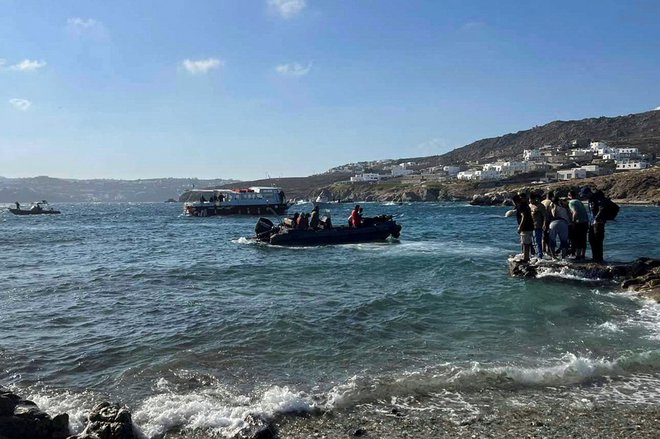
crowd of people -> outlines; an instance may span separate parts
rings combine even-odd
[[[296,212],[292,217],[285,220],[285,225],[293,229],[308,230],[330,229],[332,226],[330,215],[326,215],[322,219],[319,214],[319,207],[315,206],[310,213],[303,213]],[[362,226],[364,222],[363,213],[363,209],[360,205],[356,205],[348,218],[348,226],[354,228],[358,228]]]
[[[293,217],[284,222],[293,229],[308,230],[315,230],[332,228],[331,220],[329,215],[325,216],[322,221],[319,214],[319,207],[315,206],[310,213],[300,213],[298,212],[294,213]]]
[[[538,193],[525,194],[521,193],[511,197],[514,202],[523,257],[523,261],[529,261],[531,256],[541,259],[547,254],[554,258],[573,258],[578,261],[586,258],[587,240],[591,249],[593,262],[603,262],[603,245],[605,237],[605,223],[617,216],[619,207],[598,190],[593,192],[587,186],[578,193],[571,189],[565,198],[558,197],[553,191],[547,192],[544,200]],[[582,200],[587,200],[589,211]]]

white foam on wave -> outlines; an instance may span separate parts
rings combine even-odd
[[[537,270],[537,278],[559,278],[568,280],[572,280],[586,282],[602,282],[604,279],[596,278],[588,278],[580,275],[574,270],[568,267],[569,266],[561,267],[558,272],[557,270],[553,268],[541,267]]]
[[[511,380],[516,383],[525,385],[544,386],[551,386],[571,384],[577,384],[582,382],[589,378],[610,374],[616,372],[620,369],[616,360],[596,359],[581,357],[571,353],[567,353],[557,364],[548,366],[534,367],[518,367],[514,366],[496,367],[492,369],[480,369],[477,365],[470,373],[475,374],[483,372],[489,372],[497,376],[501,376]]]
[[[397,251],[404,253],[419,254],[472,256],[483,258],[484,256],[493,255],[500,255],[507,250],[493,246],[470,244],[460,241],[445,242],[429,241],[412,241],[410,242],[402,242],[397,247]]]
[[[254,244],[259,242],[252,238],[242,237],[237,238],[239,239],[235,239],[231,240],[232,243],[237,244]]]
[[[636,313],[635,317],[630,317],[625,323],[629,325],[642,325],[648,332],[647,337],[652,340],[660,340],[660,304],[652,300],[640,299],[642,301],[643,305]]]
[[[145,400],[134,414],[134,420],[137,426],[149,437],[162,434],[174,428],[184,430],[207,430],[226,437],[233,437],[245,426],[244,420],[248,414],[257,415],[269,418],[281,413],[308,412],[314,409],[314,405],[303,393],[293,391],[286,387],[272,386],[256,397],[250,397],[243,395],[233,395],[225,389],[214,387],[186,394],[167,392],[153,396]],[[161,389],[169,387],[161,380],[156,386]]]
[[[567,353],[553,362],[536,366],[523,366],[515,365],[499,366],[483,365],[476,362],[466,367],[445,364],[431,369],[409,372],[396,377],[367,378],[354,376],[346,382],[334,387],[327,395],[327,408],[343,408],[410,395],[428,395],[432,393],[451,392],[478,391],[488,388],[536,388],[570,386],[588,382],[593,379],[607,377],[620,377],[628,379],[645,370],[658,370],[660,366],[660,351],[652,351],[614,359],[593,358]],[[655,391],[660,392],[660,380]]]
[[[623,331],[616,323],[608,321],[597,326],[599,328],[606,332],[614,333],[623,332]]]
[[[31,388],[26,394],[26,398],[36,403],[39,408],[50,415],[55,416],[62,413],[67,413],[69,416],[69,427],[73,435],[82,432],[87,422],[87,416],[95,404],[104,398],[87,391],[81,393],[77,393],[68,391],[55,391]],[[14,389],[20,394],[20,390]]]

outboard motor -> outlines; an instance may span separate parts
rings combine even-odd
[[[261,239],[265,237],[265,235],[273,229],[274,225],[268,218],[260,217],[255,227],[255,231],[257,238]]]

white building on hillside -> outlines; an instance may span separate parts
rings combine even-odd
[[[569,157],[576,159],[583,159],[592,158],[593,156],[593,151],[590,149],[584,150],[586,149],[574,149],[569,152]]]
[[[376,182],[380,181],[381,177],[379,174],[375,173],[365,173],[361,174],[358,174],[353,177],[349,178],[351,182]]]
[[[476,180],[498,180],[501,178],[501,174],[498,172],[494,170],[482,170],[480,171],[475,171],[474,176]]]
[[[630,147],[628,148],[617,148],[617,151],[620,159],[639,159],[640,157],[640,153],[638,148],[634,148]]]
[[[524,161],[520,162],[513,161],[503,162],[502,174],[506,176],[514,176],[512,175],[528,172],[528,163]]]
[[[623,159],[616,161],[616,170],[635,170],[644,169],[649,167],[648,163],[644,161],[638,160]]]
[[[557,171],[557,180],[564,180],[579,179],[586,178],[587,174],[586,170],[582,168],[574,168],[567,170],[563,170]]]
[[[471,180],[475,179],[475,170],[470,170],[466,171],[462,171],[458,172],[457,177],[460,180]]]
[[[403,163],[392,167],[391,172],[392,177],[398,177],[405,176],[413,174],[414,171],[406,168],[406,165],[407,164]]]
[[[542,158],[542,154],[540,150],[538,149],[533,149],[529,150],[525,149],[523,153],[523,159],[526,161],[531,161],[538,160]]]
[[[599,174],[600,170],[600,168],[598,165],[592,164],[588,164],[590,165],[584,165],[579,168],[586,170],[585,171],[588,173],[595,174]]]
[[[460,171],[460,167],[456,166],[444,166],[443,169],[443,171],[447,173],[448,175],[452,177],[456,177]]]

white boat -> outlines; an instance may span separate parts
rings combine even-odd
[[[193,190],[188,193],[188,198],[193,200],[184,203],[184,214],[191,216],[205,216],[228,215],[268,215],[272,214],[281,215],[285,214],[289,206],[284,193],[280,187],[251,187],[244,189],[211,189]]]
[[[325,195],[323,194],[319,194],[313,204],[316,206],[323,207],[330,204],[337,204],[340,202],[337,200],[331,200]]]

